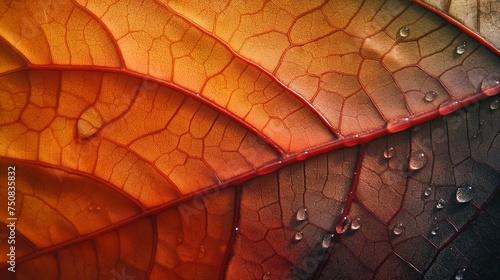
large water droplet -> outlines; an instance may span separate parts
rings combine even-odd
[[[491,101],[489,108],[492,110],[497,110],[500,106],[500,101],[498,100],[495,100]]]
[[[428,91],[430,92],[425,93],[424,98],[425,101],[430,102],[434,101],[436,98],[437,94],[433,91]]]
[[[463,269],[460,269],[456,272],[455,277],[454,279],[457,280],[464,280],[465,278],[464,276],[465,272],[465,268],[461,268]]]
[[[416,151],[410,155],[409,165],[409,169],[412,170],[419,170],[426,166],[428,161],[427,158],[427,157],[423,151]]]
[[[432,232],[430,232],[432,236],[433,236],[437,235],[438,227],[434,227],[431,231]]]
[[[351,230],[355,230],[354,231],[359,229],[360,228],[360,224],[359,222],[360,218],[355,218],[357,219],[353,219],[351,222]]]
[[[455,50],[456,54],[461,55],[467,50],[467,43],[464,41],[462,41],[456,48]]]
[[[445,200],[441,198],[442,199],[439,199],[435,206],[437,209],[441,209],[444,208],[445,204],[446,204]]]
[[[79,119],[77,123],[77,130],[79,139],[85,139],[90,137],[96,133],[100,129],[102,125],[102,120],[100,115],[98,111],[93,107],[89,107],[88,109],[81,114]]]
[[[473,198],[475,193],[474,189],[470,184],[466,183],[464,183],[457,189],[456,194],[456,198],[457,202],[461,203],[465,203],[471,201]]]
[[[262,280],[269,280],[270,278],[270,274],[272,274],[268,271],[266,272],[265,272],[262,278]]]
[[[481,89],[484,94],[488,96],[492,96],[495,95],[500,92],[500,74],[488,74],[483,80],[481,84]]]
[[[304,221],[307,217],[307,209],[305,207],[301,206],[297,211],[296,213],[296,217],[297,221]]]
[[[397,223],[394,227],[392,231],[394,235],[398,236],[402,234],[404,232],[404,228],[402,224],[403,223]]]
[[[323,249],[328,249],[331,244],[332,239],[334,235],[332,234],[327,234],[323,237],[322,241],[322,245],[321,245]]]
[[[299,241],[303,239],[303,233],[300,231],[299,231],[295,233],[294,239],[297,241]]]
[[[392,158],[395,154],[395,149],[392,147],[388,147],[388,148],[384,150],[383,154],[384,158],[388,159]]]
[[[429,186],[424,189],[424,193],[423,193],[425,197],[427,197],[431,195],[432,193],[432,188]]]
[[[399,37],[404,38],[408,37],[410,33],[410,28],[408,26],[404,26],[400,28],[398,33]]]

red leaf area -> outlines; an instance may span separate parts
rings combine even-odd
[[[493,35],[459,25],[466,33],[425,8],[407,1],[203,1],[131,0],[107,1],[89,0],[15,1],[0,2],[0,219],[0,274],[2,279],[448,279],[459,276],[468,279],[493,279],[500,274],[500,200],[498,196],[500,177],[499,98],[500,60],[494,47],[481,45]],[[15,204],[7,208],[12,196],[9,182],[15,182]],[[15,251],[15,272],[9,271]]]

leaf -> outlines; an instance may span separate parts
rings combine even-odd
[[[0,129],[1,201],[10,201],[6,182],[13,181],[6,169],[15,165],[16,200],[13,215],[1,206],[0,217],[16,217],[15,250],[10,249],[8,219],[0,232],[0,251],[15,252],[15,274],[8,271],[10,255],[2,254],[1,279],[206,279],[450,278],[462,274],[467,278],[494,278],[498,273],[498,188],[500,165],[498,102],[500,62],[496,48],[474,39],[432,12],[408,1],[286,1],[260,2],[220,1],[203,3],[172,1],[25,1],[0,3]],[[459,203],[456,198],[457,187],[471,185],[474,193],[471,202]],[[495,33],[479,32],[488,41],[496,40]],[[415,163],[415,153],[423,154],[424,163]]]

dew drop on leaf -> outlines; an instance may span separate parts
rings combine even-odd
[[[264,280],[269,280],[270,278],[270,274],[272,274],[268,271],[265,273],[264,274],[262,278]]]
[[[85,139],[90,137],[96,133],[100,129],[102,125],[102,120],[100,115],[98,111],[92,107],[90,107],[81,114],[78,120],[77,125],[77,130],[79,139]]]
[[[481,89],[484,94],[488,96],[492,96],[495,95],[500,92],[500,74],[489,74],[482,80],[481,85]]]
[[[325,249],[329,248],[329,247],[331,243],[332,237],[333,239],[333,234],[327,234],[323,237],[322,241],[322,245],[321,245],[323,249]]]
[[[467,50],[467,45],[465,41],[462,42],[457,46],[455,50],[456,54],[461,55]]]
[[[299,231],[295,233],[294,239],[297,241],[299,241],[303,239],[303,233],[300,231]]]
[[[437,235],[438,227],[434,227],[431,231],[432,232],[430,232],[432,236],[433,236]]]
[[[388,159],[392,158],[395,154],[395,149],[392,147],[388,147],[384,152],[383,154],[384,158]]]
[[[307,209],[305,207],[301,206],[297,211],[296,216],[297,221],[304,221],[307,217]]]
[[[408,37],[410,33],[410,28],[408,26],[404,26],[400,28],[398,33],[399,37],[404,38]]]
[[[473,187],[469,184],[468,183],[464,183],[458,188],[457,189],[456,194],[456,198],[457,202],[462,203],[466,203],[472,200],[474,196],[475,192]]]
[[[491,101],[489,108],[492,110],[497,110],[500,106],[500,101],[496,100],[492,100],[494,101]]]
[[[402,224],[403,223],[397,223],[394,227],[392,231],[394,235],[398,236],[402,234],[404,232],[404,228]]]
[[[412,170],[419,170],[426,166],[428,161],[427,158],[427,157],[423,151],[416,151],[410,155],[409,165],[409,169]]]
[[[432,193],[432,188],[429,186],[425,188],[424,193],[423,193],[425,197],[429,197]]]
[[[457,280],[461,280],[465,279],[464,276],[465,272],[465,268],[461,268],[463,269],[460,269],[456,272],[455,277],[454,279]]]
[[[359,218],[355,218],[357,219],[353,219],[350,226],[351,230],[354,230],[355,231],[359,229],[360,227]]]
[[[474,132],[473,138],[476,139],[480,136],[481,132],[481,129],[479,129],[475,134]]]
[[[430,92],[425,93],[424,98],[425,101],[430,102],[434,101],[435,100],[437,95],[436,92],[432,91],[428,91]]]
[[[437,209],[441,209],[444,208],[445,204],[446,204],[444,199],[440,198],[442,199],[439,199],[435,206]]]

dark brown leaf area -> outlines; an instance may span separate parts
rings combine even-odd
[[[240,232],[236,240],[234,257],[229,267],[228,278],[256,279],[269,272],[270,279],[308,279],[315,275],[321,279],[419,279],[449,279],[464,267],[468,279],[493,279],[498,271],[499,248],[498,205],[497,191],[500,180],[498,156],[500,123],[499,112],[490,110],[491,99],[403,132],[376,140],[367,144],[363,159],[358,188],[348,216],[359,221],[359,230],[349,229],[337,238],[330,253],[320,246],[326,233],[334,233],[349,191],[358,152],[356,148],[334,152],[306,160],[244,184],[241,205]],[[408,156],[415,151],[423,151],[428,159],[427,165],[420,170],[408,170]],[[457,203],[455,190],[464,183],[473,184],[475,196],[469,203]],[[307,221],[296,221],[296,212],[303,205],[307,210]],[[387,147],[395,148],[394,158],[386,159],[382,154]],[[394,234],[393,229],[400,222],[404,231],[399,235]],[[295,241],[295,233],[303,232],[303,240]],[[436,205],[441,198],[445,206],[439,210]],[[426,187],[432,187],[429,195],[424,195]],[[322,271],[317,270],[326,262]]]

